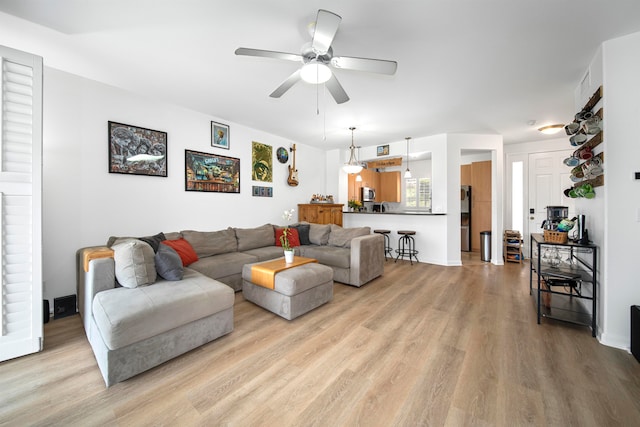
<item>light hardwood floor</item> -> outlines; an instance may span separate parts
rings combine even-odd
[[[465,255],[463,268],[387,261],[384,276],[359,289],[335,283],[333,301],[293,321],[284,320],[236,296],[234,332],[138,376],[106,389],[77,315],[45,324],[45,351],[0,364],[0,425],[111,425],[360,426],[474,425],[481,426],[549,425],[554,426],[593,426],[640,425],[640,365],[629,353],[599,344],[588,328],[546,320],[538,326],[528,287],[528,265],[510,264],[498,267],[479,261],[477,254]]]

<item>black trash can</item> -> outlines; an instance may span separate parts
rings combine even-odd
[[[481,260],[487,262],[491,262],[491,231],[481,231],[480,234],[480,238]]]

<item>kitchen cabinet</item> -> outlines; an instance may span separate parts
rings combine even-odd
[[[491,184],[491,172],[492,166],[491,161],[481,161],[465,165],[461,165],[460,178],[461,176],[461,185],[470,185],[472,188],[471,211],[471,230],[473,230],[471,238],[471,250],[475,252],[480,251],[480,232],[491,230],[492,201]]]
[[[377,190],[380,184],[380,180],[379,173],[373,170],[367,169],[363,169],[360,173],[362,180],[361,184],[365,187],[369,187],[373,188]]]
[[[463,185],[472,185],[471,172],[471,164],[464,164],[466,165],[461,165],[461,169],[460,184]]]
[[[356,200],[361,201],[361,192],[360,190],[362,186],[362,181],[356,181],[357,174],[348,174],[348,200]]]
[[[379,186],[376,190],[376,202],[401,202],[401,179],[399,171],[393,171],[389,172],[379,172]]]
[[[343,225],[343,217],[342,212],[343,208],[343,204],[335,204],[317,203],[315,204],[298,204],[298,221],[301,222],[303,221],[311,223],[322,224],[335,224],[341,226]]]
[[[542,317],[550,318],[591,327],[593,338],[597,332],[596,318],[597,299],[596,278],[597,246],[592,244],[584,245],[572,242],[558,243],[545,241],[542,233],[532,233],[530,242],[533,253],[530,264],[530,292],[536,305],[537,315],[537,323],[540,324]]]

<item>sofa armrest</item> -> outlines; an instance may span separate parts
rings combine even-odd
[[[116,283],[115,276],[115,265],[112,253],[109,256],[108,248],[102,247],[92,247],[82,248],[77,251],[76,258],[78,307],[86,331],[88,331],[89,322],[92,316],[92,302],[94,297],[97,293],[105,290],[114,288]]]
[[[350,284],[358,287],[370,281],[383,274],[385,258],[384,255],[384,236],[380,234],[372,234],[364,236],[357,237],[351,240],[350,269]]]

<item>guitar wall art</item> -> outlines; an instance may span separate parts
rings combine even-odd
[[[298,170],[297,170],[295,165],[296,153],[296,144],[293,144],[293,146],[290,150],[292,151],[293,155],[293,166],[289,165],[288,168],[289,172],[287,180],[288,185],[291,186],[297,186],[299,182],[298,181]]]

